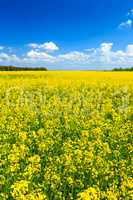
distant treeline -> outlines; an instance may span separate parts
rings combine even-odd
[[[0,71],[47,71],[47,68],[43,67],[34,67],[36,68],[30,67],[23,67],[9,66],[0,66]]]
[[[115,68],[111,71],[133,71],[133,67],[129,68]]]

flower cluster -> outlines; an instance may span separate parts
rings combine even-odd
[[[63,200],[67,199],[88,200],[132,200],[133,198],[133,73],[105,72],[7,72],[1,72],[0,75],[0,168],[0,200]]]

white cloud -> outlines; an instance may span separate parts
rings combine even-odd
[[[12,63],[21,61],[20,60],[20,58],[15,55],[14,54],[10,55],[6,53],[0,53],[0,62],[3,62],[11,64]]]
[[[100,51],[101,61],[109,63],[111,59],[110,57],[111,53],[111,48],[112,50],[113,43],[102,43],[100,46]]]
[[[128,13],[128,14],[126,15],[131,16],[133,15],[133,9],[131,9]]]
[[[95,52],[96,54],[96,49],[94,48],[88,48],[90,49],[85,49],[86,52],[90,53],[94,53]]]
[[[4,47],[2,46],[0,46],[0,51],[4,49]]]
[[[34,49],[35,47],[35,49],[40,47],[41,46],[36,43],[29,43],[27,46]]]
[[[59,66],[65,67],[65,69],[70,69],[74,67],[74,65],[78,69],[89,69],[89,65],[92,69],[98,66],[100,70],[103,67],[107,68],[108,67],[129,67],[133,66],[133,44],[128,44],[125,49],[126,50],[120,50],[122,49],[115,51],[113,49],[113,43],[109,42],[105,42],[100,44],[97,48],[88,49],[85,51],[72,51],[67,53],[59,54],[55,56],[54,56],[49,53],[45,51],[42,51],[42,49],[32,49],[23,55],[22,56],[18,56],[14,54],[1,52],[0,55],[0,64],[22,66],[43,66],[47,67],[54,66],[60,69]]]
[[[126,51],[128,56],[133,56],[133,44],[128,44],[130,45],[127,45]]]
[[[63,61],[67,60],[65,61],[70,61],[79,62],[88,60],[90,56],[89,55],[82,52],[74,51],[64,54],[62,54],[58,56],[59,60]]]
[[[100,45],[101,53],[104,55],[108,54],[111,50],[112,49],[113,43],[103,43]]]
[[[129,19],[127,21],[120,23],[119,28],[131,28],[132,26],[132,21],[133,20]]]
[[[32,59],[43,60],[44,61],[53,62],[55,59],[55,57],[48,54],[49,53],[44,52],[40,52],[33,50],[32,50],[27,53],[27,57],[31,58]]]
[[[28,44],[28,47],[35,49],[43,49],[47,51],[55,51],[59,50],[59,48],[55,43],[51,41],[52,42],[46,42],[42,44],[32,43]]]
[[[46,50],[50,51],[54,51],[59,50],[59,48],[55,43],[51,42],[47,42],[45,43],[40,46]]]

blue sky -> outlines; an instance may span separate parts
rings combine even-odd
[[[110,69],[114,67],[128,67],[133,66],[133,2],[130,0],[25,0],[21,1],[15,0],[0,0],[0,25],[1,29],[0,34],[0,65],[35,66],[43,66],[52,69]]]

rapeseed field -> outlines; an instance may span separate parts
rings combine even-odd
[[[49,71],[47,72],[0,72],[0,200],[97,200],[133,200],[133,72],[112,72],[58,71]]]

